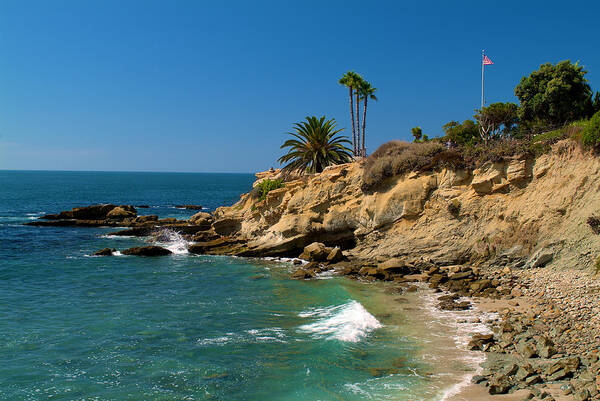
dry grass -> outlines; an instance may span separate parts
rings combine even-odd
[[[364,189],[372,189],[390,177],[428,168],[433,164],[435,156],[446,150],[444,146],[437,142],[417,143],[410,143],[402,141],[391,141],[382,145],[372,154],[368,157],[363,174]]]

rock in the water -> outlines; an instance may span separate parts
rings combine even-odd
[[[324,245],[324,243],[314,242],[309,245],[305,247],[302,253],[298,258],[310,261],[322,262],[326,261],[329,254],[332,250]]]
[[[295,279],[308,279],[316,277],[316,273],[313,271],[308,269],[300,268],[293,273],[291,277]]]
[[[113,255],[113,253],[117,251],[115,250],[117,249],[105,248],[98,251],[97,251],[92,255],[97,256],[109,256]]]
[[[202,210],[202,205],[188,204],[185,204],[181,205],[175,205],[175,207],[180,209],[195,210]]]
[[[466,347],[470,350],[484,350],[486,344],[491,344],[494,342],[494,338],[493,334],[474,334]]]
[[[118,220],[120,220],[131,217],[135,217],[136,216],[136,212],[134,211],[128,210],[127,206],[117,206],[107,213],[106,218]]]
[[[145,246],[141,247],[136,247],[127,249],[122,252],[125,255],[148,256],[163,256],[168,255],[172,253],[171,251],[165,248],[157,246]]]

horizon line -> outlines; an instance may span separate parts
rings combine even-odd
[[[162,173],[185,174],[249,174],[253,175],[257,172],[221,172],[217,171],[213,172],[191,171],[169,171],[147,170],[81,170],[39,169],[6,169],[0,168],[0,172],[8,171],[13,172],[88,172],[111,173]]]

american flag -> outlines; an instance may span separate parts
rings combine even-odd
[[[483,55],[483,65],[493,65],[494,63],[485,55]]]

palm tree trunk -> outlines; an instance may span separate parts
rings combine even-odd
[[[367,102],[368,96],[365,96],[364,101],[363,111],[362,132],[362,146],[361,155],[362,157],[366,157],[365,135],[366,120],[367,106]]]
[[[361,149],[360,142],[360,123],[359,106],[360,102],[359,101],[359,93],[358,88],[355,93],[356,99],[356,115],[357,135],[357,145],[356,156],[360,156]]]
[[[349,87],[350,105],[350,111],[352,123],[353,139],[353,153],[355,157],[357,153],[356,141],[356,137],[355,120],[354,116],[353,95],[353,91],[352,87]]]

